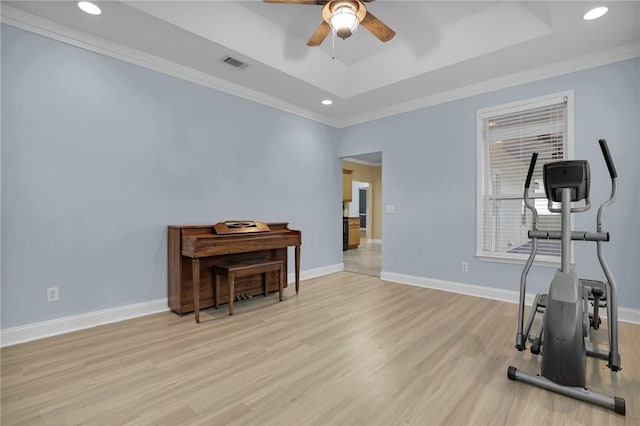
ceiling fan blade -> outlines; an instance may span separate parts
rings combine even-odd
[[[364,27],[382,42],[386,42],[390,40],[394,37],[396,33],[389,27],[373,15],[367,10],[366,17],[359,23]]]
[[[302,4],[319,5],[323,5],[328,2],[325,0],[326,1],[319,0],[263,0],[263,2],[268,3],[294,4]]]
[[[315,47],[321,45],[324,40],[330,32],[331,28],[329,24],[323,20],[316,30],[307,43],[307,45],[311,47]]]

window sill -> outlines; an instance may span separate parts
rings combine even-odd
[[[505,257],[484,255],[476,255],[476,258],[481,261],[498,263],[502,263],[523,265],[527,262],[528,256],[524,258]],[[540,259],[536,259],[532,265],[546,267],[559,268],[561,264],[560,260]],[[572,266],[575,264],[572,262]]]

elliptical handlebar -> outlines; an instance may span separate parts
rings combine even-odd
[[[524,192],[523,196],[524,202],[526,207],[535,212],[535,206],[529,202],[529,190],[531,181],[534,171],[538,156],[537,152],[532,153],[532,154],[528,171],[524,187]]]
[[[525,184],[525,189],[529,189],[535,166],[535,165],[537,161],[538,154],[539,153],[535,152],[532,154]]]
[[[525,305],[526,283],[526,278],[536,256],[537,252],[538,241],[536,237],[532,237],[532,250],[523,270],[521,276],[520,286],[519,309],[518,321],[515,346],[518,351],[523,351],[526,346],[526,337],[524,334],[524,313]],[[529,196],[529,190],[538,156],[537,151],[532,154],[524,188],[523,200],[526,207],[531,211],[533,216],[532,221],[532,230],[537,230],[538,214],[535,205],[530,203]]]
[[[599,142],[605,161],[610,175],[611,179],[617,178],[617,172],[610,153],[608,147],[607,143],[605,139],[600,139]]]
[[[527,190],[531,184],[531,179],[533,176],[533,171],[536,167],[536,162],[538,159],[538,154],[539,153],[535,152],[531,155],[531,161],[529,164],[529,170],[527,173],[527,179],[524,183],[524,186]]]
[[[525,207],[532,211],[533,217],[533,223],[532,227],[535,231],[537,228],[538,214],[535,205],[530,203],[529,196],[529,190],[534,171],[538,156],[538,152],[533,152],[531,158],[527,175],[524,187],[523,199],[524,201]]]
[[[609,347],[608,366],[613,371],[619,371],[621,366],[620,355],[618,349],[618,333],[617,324],[618,320],[617,309],[617,285],[606,261],[604,257],[602,242],[598,240],[597,245],[597,256],[606,278],[607,304],[607,308],[609,336]],[[611,190],[609,198],[602,203],[598,210],[597,217],[597,232],[603,232],[603,220],[605,209],[615,201],[617,193],[617,172],[610,153],[605,139],[600,139],[599,142],[609,173],[611,180]]]
[[[605,161],[610,175],[611,181],[611,190],[609,198],[603,202],[599,208],[597,216],[597,230],[598,232],[602,231],[602,226],[604,214],[606,207],[613,203],[616,198],[617,192],[617,172],[611,155],[606,141],[605,139],[600,139],[599,142],[602,152]]]

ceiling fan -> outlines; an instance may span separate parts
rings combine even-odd
[[[390,40],[395,36],[395,32],[389,27],[369,12],[363,3],[372,1],[374,0],[329,0],[325,1],[319,0],[262,0],[266,3],[300,4],[319,5],[323,5],[322,14],[323,20],[306,44],[312,47],[320,46],[331,30],[339,37],[345,39],[349,37],[355,32],[359,24],[364,27],[382,42],[386,42]]]

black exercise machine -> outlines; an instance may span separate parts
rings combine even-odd
[[[544,186],[550,212],[561,212],[561,231],[537,229],[538,213],[528,196],[529,189],[538,154],[532,155],[524,189],[524,204],[533,214],[532,229],[527,233],[532,242],[532,250],[521,275],[518,326],[516,337],[516,347],[520,352],[525,350],[527,341],[531,341],[531,353],[542,355],[541,375],[529,375],[512,366],[508,367],[508,378],[526,383],[614,410],[618,414],[625,415],[625,402],[622,398],[606,396],[586,390],[586,356],[608,361],[607,366],[614,372],[621,370],[621,359],[618,350],[617,287],[603,254],[603,243],[609,241],[609,233],[602,230],[602,222],[605,209],[615,200],[617,189],[617,173],[605,140],[601,139],[599,143],[609,172],[612,184],[610,196],[598,209],[596,232],[571,231],[570,214],[589,211],[590,170],[588,162],[583,160],[561,161],[544,164],[543,169]],[[536,256],[539,239],[561,240],[561,268],[556,271],[547,294],[536,295],[525,327],[524,320],[526,285],[527,276]],[[580,279],[571,267],[571,241],[590,241],[596,243],[597,255],[607,281]],[[592,347],[589,336],[591,328],[598,329],[601,323],[598,310],[602,307],[607,310],[608,352],[601,352]],[[542,321],[537,337],[529,336],[537,313],[543,314]],[[560,208],[553,207],[553,202],[560,202]],[[580,206],[571,205],[584,200],[584,204]],[[589,312],[589,304],[593,304],[593,313]]]

